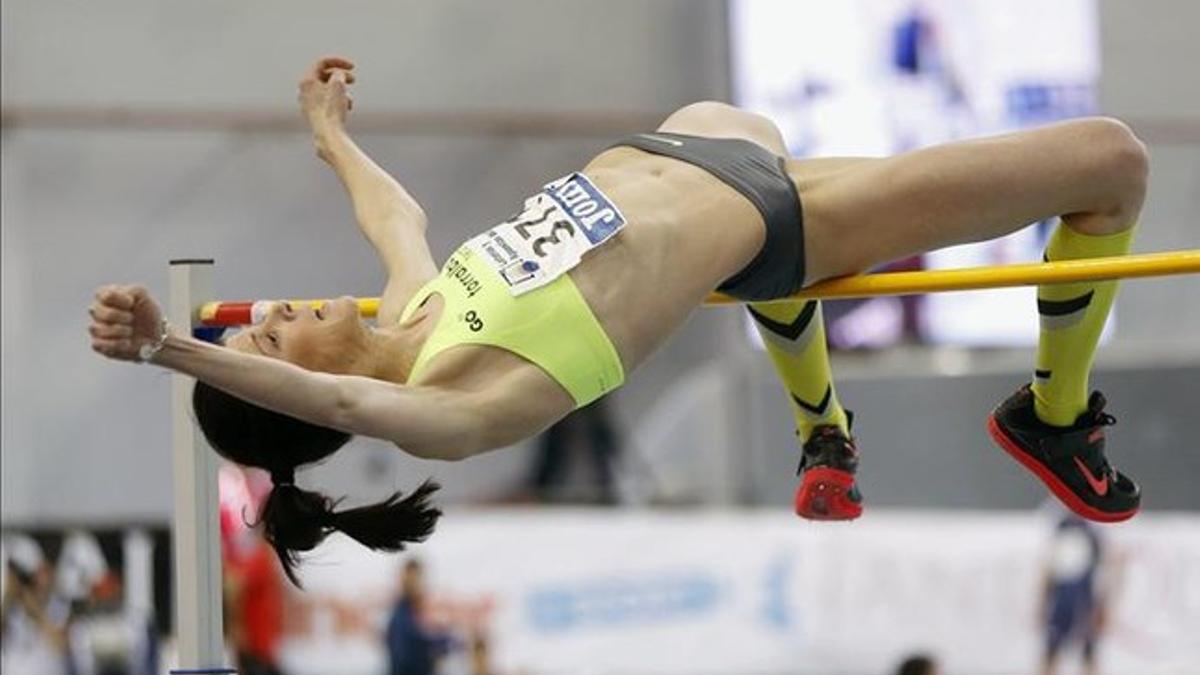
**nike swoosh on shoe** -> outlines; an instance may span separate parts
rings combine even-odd
[[[1107,475],[1101,479],[1097,479],[1081,460],[1077,457],[1073,457],[1074,462],[1081,473],[1092,489],[1098,496],[1103,497],[1107,495],[1109,488],[1109,481]]]

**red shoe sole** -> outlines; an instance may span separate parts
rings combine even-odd
[[[845,471],[824,467],[819,467],[805,471],[795,496],[795,511],[797,515],[810,520],[839,521],[857,519],[862,513],[862,504],[851,500],[848,495],[855,482],[853,475]]]
[[[997,422],[994,414],[990,414],[987,423],[987,430],[994,441],[1014,459],[1037,476],[1067,507],[1080,516],[1093,521],[1109,523],[1119,522],[1127,520],[1136,514],[1141,508],[1120,512],[1106,512],[1089,505],[1080,498],[1050,470],[1026,454],[1014,440],[1010,438]]]

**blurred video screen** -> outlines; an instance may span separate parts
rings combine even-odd
[[[732,92],[736,104],[767,115],[781,127],[793,156],[887,156],[938,143],[1032,127],[1097,112],[1096,87],[1100,70],[1097,8],[1094,0],[1005,0],[841,0],[832,3],[815,0],[731,0],[730,9]],[[1034,287],[827,303],[828,338],[835,348],[881,348],[906,339],[942,344],[993,346],[1033,344],[1038,332]],[[888,270],[935,269],[1037,261],[1055,221],[1046,221],[995,241],[940,250],[884,268]]]

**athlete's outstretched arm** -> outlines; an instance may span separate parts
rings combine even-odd
[[[391,441],[409,453],[425,458],[455,460],[480,452],[486,439],[483,420],[469,394],[430,387],[409,387],[363,377],[337,375],[311,371],[278,359],[225,349],[187,336],[170,335],[152,358],[153,363],[191,376],[254,404],[323,426]],[[162,331],[161,310],[145,289],[137,286],[105,286],[98,291],[89,311],[93,319],[89,329],[94,351],[117,360],[138,361],[141,346],[157,344]]]
[[[377,320],[382,325],[396,322],[407,301],[420,286],[438,273],[425,239],[426,217],[421,207],[396,180],[370,158],[351,138],[345,128],[345,118],[352,104],[345,88],[354,81],[353,62],[337,57],[326,57],[318,61],[299,83],[299,101],[303,112],[311,127],[318,155],[334,169],[349,194],[359,226],[376,250],[388,273],[388,284],[383,292]]]

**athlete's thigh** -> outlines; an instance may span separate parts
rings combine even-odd
[[[713,138],[738,138],[753,142],[780,156],[787,156],[786,144],[777,126],[766,117],[724,103],[712,101],[702,101],[685,106],[672,114],[658,127],[658,131]]]
[[[982,139],[949,143],[888,158],[858,161],[808,184],[794,170],[804,207],[809,282],[863,271],[883,263],[946,246],[995,238],[1047,217],[1105,209],[1106,195],[1120,193],[1120,185],[1107,185],[1108,174],[1098,166],[1107,157],[1096,136],[1109,133],[1090,123],[1073,123]]]

